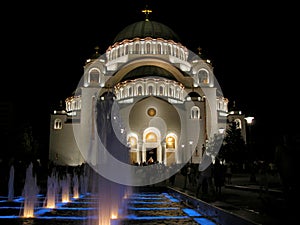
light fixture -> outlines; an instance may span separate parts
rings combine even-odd
[[[225,129],[223,128],[219,128],[219,133],[222,134],[224,133]]]
[[[254,119],[254,117],[250,116],[249,117],[245,117],[245,119],[248,125],[249,123],[251,125]]]

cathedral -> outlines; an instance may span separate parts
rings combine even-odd
[[[200,163],[205,150],[215,135],[222,135],[226,129],[228,116],[235,118],[233,114],[228,112],[228,99],[224,96],[216,78],[210,60],[202,59],[200,53],[194,53],[188,49],[173,30],[165,24],[151,20],[146,15],[146,19],[129,25],[119,32],[103,54],[101,55],[96,47],[96,53],[85,61],[83,76],[78,85],[61,106],[50,115],[50,125],[49,158],[54,164],[76,166],[102,156],[91,152],[115,146],[114,156],[126,155],[129,164],[140,164],[150,162],[155,162],[167,165],[187,163]]]

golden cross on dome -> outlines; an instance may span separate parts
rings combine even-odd
[[[146,19],[144,20],[149,21],[149,14],[153,12],[152,11],[151,9],[148,9],[148,5],[145,6],[147,7],[143,10],[141,11],[146,15]]]
[[[96,46],[94,49],[96,50],[96,53],[98,53],[100,48],[98,47],[100,46]]]
[[[202,48],[200,47],[197,48],[198,52],[198,55],[201,55],[202,54],[201,50],[202,52]]]

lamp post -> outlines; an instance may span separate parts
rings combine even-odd
[[[245,119],[248,125],[248,138],[246,138],[246,141],[250,149],[251,145],[251,137],[252,139],[251,134],[252,136],[251,131],[251,127],[253,123],[254,117],[250,116],[249,117],[245,117]]]
[[[186,162],[185,161],[185,155],[184,148],[184,144],[181,145],[182,153],[182,163]]]
[[[189,141],[190,149],[191,154],[190,163],[192,164],[193,151],[192,144],[193,146],[193,141]]]
[[[252,146],[251,127],[253,123],[254,117],[250,116],[246,117],[245,116],[246,123],[247,121],[248,129],[248,138],[246,138],[247,142],[248,149],[250,154],[251,164],[250,178],[250,182],[254,182],[256,181],[255,170],[253,163],[253,157]]]
[[[253,123],[254,117],[250,116],[246,117],[245,118],[245,119],[247,123],[247,124],[251,125]]]

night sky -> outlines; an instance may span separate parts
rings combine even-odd
[[[1,59],[2,64],[1,77],[2,82],[1,100],[8,100],[24,107],[15,112],[21,117],[25,117],[32,120],[38,132],[44,133],[46,138],[49,127],[49,115],[54,106],[72,94],[82,76],[84,61],[94,53],[94,46],[100,46],[100,53],[104,53],[118,33],[127,25],[145,19],[145,15],[140,12],[147,4],[153,11],[149,19],[165,24],[175,31],[181,39],[181,43],[193,52],[197,52],[197,48],[201,46],[203,56],[211,60],[216,78],[220,84],[224,95],[247,115],[255,117],[254,132],[258,142],[263,144],[275,141],[279,134],[297,132],[299,121],[293,122],[297,112],[297,85],[292,54],[299,54],[295,48],[296,33],[299,26],[296,19],[296,7],[286,2],[264,4],[260,1],[220,1],[196,1],[192,0],[178,1],[151,1],[126,0],[122,1],[71,1],[67,3],[63,1],[38,1],[33,4],[27,1],[17,2],[7,2],[6,6],[2,6],[2,16],[6,15],[1,21]]]

